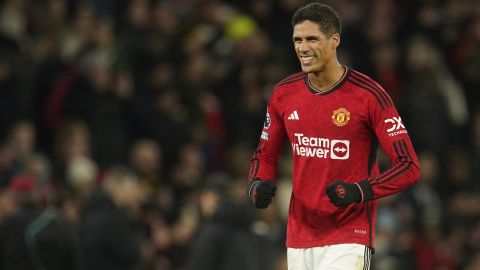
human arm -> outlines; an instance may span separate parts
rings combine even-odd
[[[376,97],[373,96],[365,102],[368,109],[367,121],[367,125],[371,130],[374,136],[373,137],[372,145],[380,145],[391,160],[392,167],[384,172],[377,176],[372,175],[370,171],[365,179],[360,179],[353,183],[348,183],[342,180],[336,181],[328,186],[326,192],[331,202],[337,206],[345,206],[356,202],[358,203],[380,198],[397,193],[403,190],[417,182],[419,177],[419,164],[407,131],[392,101],[385,91],[376,83],[370,82],[370,86],[375,88]]]
[[[255,151],[251,160],[247,189],[247,194],[255,206],[259,208],[265,208],[270,204],[272,199],[275,194],[276,187],[274,183],[274,180],[276,176],[276,170],[278,163],[278,158],[285,140],[286,136],[284,125],[281,117],[276,108],[276,97],[274,92],[267,106],[267,113],[257,149]]]

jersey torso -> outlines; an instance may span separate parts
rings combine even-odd
[[[378,169],[375,165],[375,155],[378,143],[369,124],[368,102],[373,94],[362,88],[358,88],[353,82],[352,70],[347,68],[341,80],[327,90],[318,93],[309,82],[307,74],[299,73],[278,85],[272,98],[272,108],[283,125],[290,144],[293,157],[293,190],[290,203],[287,238],[287,247],[308,247],[344,243],[358,243],[370,246],[373,233],[372,221],[375,215],[374,202],[363,204],[353,204],[347,207],[337,208],[330,202],[325,194],[326,187],[337,180],[355,182],[368,177],[372,174],[378,174]]]

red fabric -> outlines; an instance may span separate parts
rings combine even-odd
[[[416,182],[419,176],[419,165],[407,132],[390,98],[378,84],[364,75],[347,68],[345,75],[336,85],[320,94],[316,93],[308,83],[307,74],[297,73],[277,84],[271,97],[267,108],[268,116],[263,129],[259,145],[252,159],[249,181],[256,179],[274,179],[279,154],[286,138],[290,141],[293,157],[293,190],[290,204],[287,233],[287,247],[302,248],[345,243],[357,243],[373,247],[374,228],[377,204],[375,200],[364,203],[358,203],[339,208],[333,205],[325,194],[326,187],[337,179],[353,183],[368,179],[366,184],[373,192],[373,200],[399,192]],[[380,145],[391,159],[393,168],[380,175],[376,159],[376,145]]]
[[[417,239],[414,244],[413,248],[415,252],[417,260],[417,269],[428,270],[434,270],[437,264],[437,260],[435,252],[435,247],[428,241],[424,239]]]
[[[225,151],[226,147],[225,142],[225,128],[224,119],[217,100],[212,94],[208,94],[205,98],[203,110],[204,117],[207,128],[209,132],[210,138],[212,138],[213,157],[215,165],[222,168],[225,158]]]
[[[9,185],[9,189],[14,192],[17,193],[31,193],[35,190],[36,183],[35,179],[25,176],[21,175],[15,177],[10,181]]]
[[[468,57],[472,55],[476,48],[477,44],[477,39],[476,34],[477,28],[477,24],[480,24],[480,19],[477,20],[469,24],[469,25],[464,32],[460,38],[458,38],[457,42],[451,51],[449,56],[450,60],[455,64],[459,65],[463,63]]]
[[[43,111],[43,117],[46,123],[50,128],[54,130],[61,124],[61,120],[63,105],[72,85],[77,78],[77,74],[74,68],[69,71],[58,81],[55,84],[52,91],[47,99],[45,107]]]

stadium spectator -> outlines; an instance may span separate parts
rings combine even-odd
[[[68,227],[65,219],[54,205],[42,208],[40,202],[41,198],[38,194],[40,183],[29,177],[21,176],[12,179],[7,192],[12,193],[13,202],[14,206],[17,210],[9,215],[5,216],[0,223],[0,269],[16,269],[20,270],[35,269],[78,269],[78,247],[75,245],[73,232]]]
[[[229,199],[231,191],[227,188],[229,184],[226,178],[217,179],[213,178],[206,182],[199,195],[201,213],[205,221],[194,241],[191,252],[189,265],[191,270],[205,270],[210,269],[227,270],[248,270],[273,269],[275,261],[274,253],[270,242],[263,236],[257,235],[252,231],[252,227],[254,219],[254,213],[248,206],[245,201],[234,201]]]
[[[85,206],[80,224],[80,233],[82,262],[82,269],[135,269],[136,265],[140,262],[141,251],[140,232],[135,227],[133,221],[135,216],[138,212],[143,196],[138,177],[128,169],[119,167],[114,167],[107,171],[100,188],[91,194],[90,199]]]

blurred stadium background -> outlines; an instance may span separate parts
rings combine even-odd
[[[245,184],[250,158],[258,142],[267,100],[274,84],[299,68],[292,48],[290,20],[294,10],[306,2],[301,0],[99,0],[1,0],[0,8],[0,269],[150,269],[160,270],[199,269],[201,260],[222,260],[226,266],[215,269],[286,269],[284,238],[290,187],[290,155],[286,150],[279,171],[280,191],[273,206],[265,211],[255,211],[248,204],[245,194]],[[342,44],[339,51],[341,62],[371,76],[381,83],[394,100],[410,133],[422,165],[421,182],[401,195],[381,200],[377,220],[376,253],[373,257],[373,269],[417,269],[421,270],[480,269],[480,2],[476,0],[364,0],[323,1],[337,8],[343,20]],[[381,163],[384,168],[390,163],[383,157]]]

